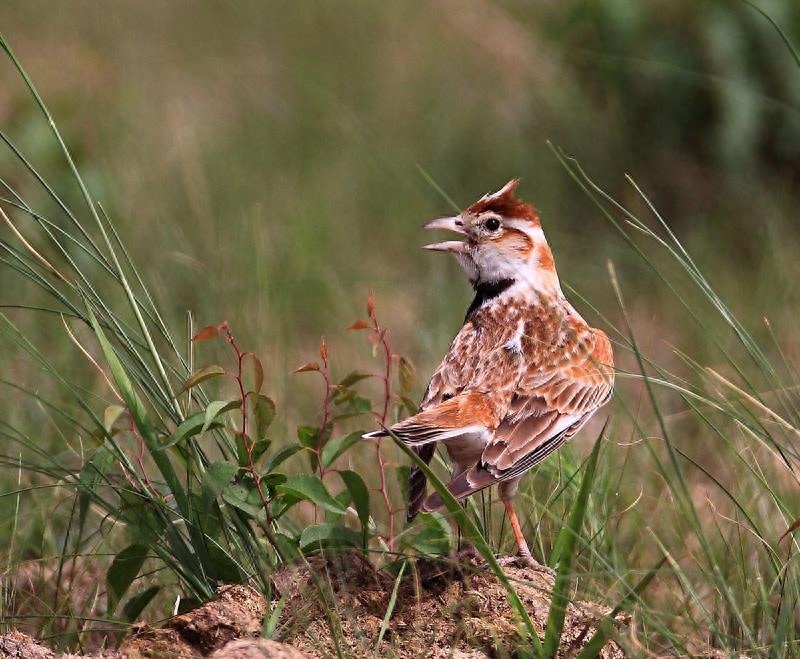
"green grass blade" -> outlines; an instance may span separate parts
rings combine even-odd
[[[404,561],[395,580],[394,586],[388,603],[386,611],[382,621],[378,637],[375,646],[374,653],[376,657],[379,656],[380,646],[387,630],[396,605],[399,590],[405,570],[409,562]]]
[[[160,444],[156,433],[148,418],[146,410],[135,390],[129,377],[97,320],[93,311],[87,302],[87,311],[90,323],[96,335],[102,351],[107,362],[113,379],[130,412],[133,419],[159,471],[164,478],[177,503],[179,509],[184,516],[188,518],[189,508],[186,492],[168,458],[160,449]]]
[[[558,551],[558,566],[546,628],[543,649],[543,656],[550,657],[555,656],[559,646],[564,624],[567,606],[570,600],[569,593],[571,581],[571,570],[575,555],[575,549],[581,533],[589,496],[594,480],[598,458],[603,438],[609,422],[607,420],[595,444],[586,466],[579,493],[571,509],[567,524],[560,532],[554,552]]]
[[[615,616],[629,608],[647,587],[666,562],[666,556],[653,567],[645,575],[615,607],[601,620],[597,630],[578,655],[576,659],[592,659],[598,655],[609,639],[613,631],[613,623]]]

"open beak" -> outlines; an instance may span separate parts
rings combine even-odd
[[[424,229],[442,229],[451,231],[462,235],[466,234],[461,216],[456,216],[452,217],[445,217],[436,219],[424,225]],[[468,245],[464,242],[455,240],[425,245],[423,248],[436,251],[446,251],[458,253],[464,253],[468,251]]]

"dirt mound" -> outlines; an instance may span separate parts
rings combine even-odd
[[[394,608],[379,645],[379,638],[395,585],[395,579],[376,571],[357,555],[325,559],[318,558],[312,562],[312,570],[301,568],[288,569],[276,578],[276,585],[287,600],[281,619],[280,639],[315,657],[334,656],[341,652],[346,656],[452,657],[515,656],[520,641],[519,626],[508,602],[505,589],[494,576],[472,564],[453,566],[419,560],[398,588]],[[538,633],[543,638],[554,577],[534,569],[507,567],[506,571],[528,612]],[[568,607],[559,656],[571,655],[592,637],[598,617],[604,613],[598,607],[583,603],[572,603]],[[609,642],[599,656],[609,659],[624,656],[618,645]]]
[[[379,571],[357,553],[329,557],[313,556],[308,565],[285,568],[274,577],[278,597],[272,604],[270,613],[261,594],[245,586],[222,586],[217,599],[191,612],[169,619],[163,626],[137,625],[117,650],[95,655],[98,659],[128,659],[211,656],[217,659],[258,659],[265,656],[286,659],[329,656],[456,657],[514,656],[520,642],[520,627],[508,603],[504,587],[488,572],[466,559],[451,564],[422,560],[409,563],[400,584],[387,572]],[[541,638],[550,606],[553,577],[526,567],[506,569]],[[589,603],[569,604],[559,656],[573,655],[592,636],[598,619],[604,612]],[[22,634],[15,632],[0,637],[0,658],[54,659],[53,652]],[[259,638],[265,615],[270,615],[280,616],[274,635],[281,643]],[[609,642],[599,655],[607,659],[624,657],[620,647]]]
[[[32,638],[18,631],[13,631],[7,634],[0,635],[0,656],[4,659],[9,658],[32,659],[52,659],[55,655],[51,650],[44,646],[39,644]]]
[[[136,628],[130,636],[123,641],[119,651],[127,659],[135,659],[140,657],[189,656],[206,656],[224,647],[231,641],[260,634],[266,607],[263,595],[245,586],[224,586],[218,590],[218,598],[192,611],[172,618],[158,629],[145,624]]]
[[[304,655],[298,650],[273,641],[252,638],[260,634],[266,606],[263,596],[252,589],[239,585],[219,588],[218,598],[188,613],[174,617],[158,628],[145,624],[137,625],[117,650],[109,650],[96,655],[59,655],[64,659],[131,659],[173,657],[199,657],[211,655],[218,659],[255,659],[259,657],[274,657],[278,659],[303,659]],[[0,636],[0,659],[53,659],[58,655],[19,631]]]

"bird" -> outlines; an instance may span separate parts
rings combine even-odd
[[[426,224],[425,229],[446,230],[460,235],[461,239],[425,245],[425,249],[452,254],[466,274],[475,292],[462,326],[427,386],[418,413],[388,427],[363,435],[368,439],[393,435],[412,448],[423,461],[430,463],[439,444],[445,447],[453,470],[446,489],[459,501],[496,483],[518,548],[514,561],[542,568],[532,557],[512,501],[523,475],[563,445],[612,397],[614,382],[613,351],[605,332],[589,326],[563,294],[553,257],[535,207],[516,196],[520,179],[512,179],[496,192],[486,194],[456,216],[436,219]],[[445,506],[439,493],[426,494],[426,476],[415,466],[409,474],[408,521],[421,512],[433,512]]]

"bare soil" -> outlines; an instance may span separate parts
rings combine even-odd
[[[280,638],[314,657],[328,657],[337,655],[336,641],[344,647],[337,648],[346,656],[415,658],[516,656],[520,647],[521,622],[516,618],[508,602],[506,590],[494,576],[472,563],[445,564],[418,560],[408,578],[404,578],[397,591],[396,601],[381,642],[377,643],[391,600],[396,581],[388,575],[378,572],[356,555],[314,561],[313,572],[305,568],[296,568],[276,577],[276,586],[288,599],[281,619],[285,625]],[[530,616],[539,636],[543,638],[554,580],[551,575],[529,568],[506,567],[506,572]],[[598,617],[604,613],[599,607],[586,603],[573,603],[568,606],[559,657],[572,656],[592,637]],[[600,653],[604,659],[624,657],[620,647],[611,641]]]
[[[395,577],[377,570],[355,553],[333,557],[314,557],[307,565],[284,569],[275,576],[277,599],[268,606],[261,594],[244,586],[222,586],[217,599],[189,613],[174,617],[158,628],[143,623],[135,627],[119,647],[93,656],[106,659],[126,659],[211,656],[220,659],[329,657],[339,655],[357,657],[453,657],[463,659],[480,657],[517,656],[520,645],[520,622],[515,618],[502,585],[490,574],[473,564],[444,564],[421,560],[414,563],[397,588],[393,609],[387,619],[396,583]],[[506,568],[541,638],[549,611],[553,577],[530,568]],[[590,603],[572,603],[568,607],[559,657],[573,656],[594,633],[597,618],[605,612]],[[53,659],[54,652],[17,631],[0,637],[0,658]],[[278,606],[284,606],[274,635],[281,643],[260,638],[264,617]],[[621,648],[610,641],[599,655],[605,659],[624,657]],[[384,625],[382,641],[377,642]],[[77,655],[60,655],[69,659]]]

